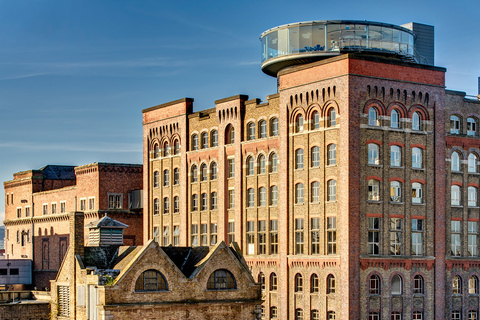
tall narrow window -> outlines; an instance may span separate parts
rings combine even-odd
[[[320,219],[318,218],[311,218],[311,229],[310,233],[311,237],[311,254],[315,254],[316,255],[320,254]]]
[[[377,118],[377,111],[375,108],[371,107],[368,112],[368,124],[371,126],[379,126],[379,122]]]
[[[254,160],[252,156],[249,156],[246,161],[246,171],[247,175],[253,175],[254,173]]]
[[[467,136],[476,136],[476,120],[474,118],[470,117],[468,118],[467,119]]]
[[[175,140],[174,143],[174,147],[173,151],[174,155],[178,155],[180,150],[178,149],[180,149],[180,145],[179,140]]]
[[[320,117],[318,112],[316,111],[315,110],[312,114],[311,123],[311,128],[312,130],[319,129],[320,125]]]
[[[211,210],[216,210],[217,208],[217,192],[212,192],[211,195]]]
[[[248,255],[252,255],[255,254],[255,222],[253,221],[247,221],[247,253]]]
[[[311,148],[311,166],[314,167],[318,167],[320,164],[320,154],[319,147],[317,146],[315,146]]]
[[[234,242],[235,240],[235,222],[228,222],[228,230],[227,228],[228,236],[228,243],[230,244]]]
[[[295,168],[298,169],[303,169],[303,149],[297,149],[295,152]]]
[[[401,202],[401,183],[397,181],[391,181],[390,184],[390,197],[392,202]]]
[[[301,114],[297,116],[295,124],[295,132],[299,133],[302,132],[303,132],[303,117]]]
[[[153,178],[154,182],[153,180],[154,189],[155,188],[159,187],[159,171],[154,171],[154,180]]]
[[[200,242],[202,246],[208,246],[208,224],[201,224],[200,229]]]
[[[368,180],[368,200],[373,201],[378,201],[380,200],[379,187],[379,182],[378,180],[370,179],[372,180]]]
[[[267,122],[263,120],[262,119],[259,123],[259,138],[266,138],[267,136]]]
[[[391,218],[390,221],[390,254],[393,255],[400,255],[402,254],[403,232],[403,219],[397,218]]]
[[[399,115],[398,111],[394,110],[392,110],[390,118],[390,127],[393,128],[399,128]]]
[[[259,190],[259,206],[261,207],[266,206],[266,188],[264,187],[260,187]]]
[[[258,221],[258,254],[266,254],[266,222],[265,220],[262,220]]]
[[[169,170],[167,169],[166,168],[163,172],[163,186],[169,186]]]
[[[394,295],[401,295],[402,293],[402,278],[398,275],[396,275],[392,278],[391,283],[391,294]]]
[[[311,201],[312,203],[316,203],[319,202],[319,197],[320,193],[319,186],[319,182],[317,181],[315,181],[311,183]]]
[[[310,282],[310,292],[313,293],[318,293],[319,291],[319,280],[318,275],[314,273],[311,277]]]
[[[174,171],[174,185],[179,185],[179,168],[175,168]]]
[[[197,182],[198,180],[198,170],[196,165],[193,165],[191,168],[191,182]]]
[[[166,197],[164,199],[164,205],[163,212],[164,214],[168,214],[169,212],[169,199],[170,198]]]
[[[270,291],[277,291],[277,277],[276,273],[272,272],[270,275]]]
[[[412,149],[412,168],[423,168],[423,160],[422,149],[415,147],[413,148]]]
[[[470,186],[472,187],[468,187],[468,206],[471,207],[477,207],[477,192],[478,192],[476,187]]]
[[[155,144],[154,149],[154,158],[159,158],[160,156],[160,148],[158,144]]]
[[[416,255],[420,256],[423,255],[423,220],[421,219],[412,219],[412,244],[411,242],[412,250],[412,255]]]
[[[451,156],[451,171],[460,171],[460,157],[458,153],[457,152],[453,152]]]
[[[478,294],[478,280],[477,276],[474,275],[470,277],[468,282],[469,294]],[[476,320],[478,319],[476,318],[475,318]]]
[[[207,181],[208,179],[208,171],[207,166],[204,162],[202,165],[201,163],[200,170],[200,177],[201,181]]]
[[[294,291],[297,292],[303,292],[303,276],[299,273],[298,272],[295,276],[295,280],[294,282],[295,286]]]
[[[266,166],[265,157],[264,155],[259,155],[258,160],[258,173],[261,174],[265,174],[266,170]]]
[[[477,171],[477,157],[474,153],[470,153],[468,157],[468,172],[471,173],[476,173]]]
[[[255,123],[249,123],[247,126],[247,140],[254,140],[255,138]]]
[[[191,242],[192,246],[197,246],[199,245],[198,238],[198,225],[196,224],[192,224],[191,227]]]
[[[201,196],[201,210],[203,211],[208,210],[208,200],[207,193],[202,193]]]
[[[458,116],[452,115],[450,118],[450,133],[453,134],[460,134],[460,119]]]
[[[298,183],[299,184],[296,184],[295,201],[296,204],[303,204],[303,185],[302,183]]]
[[[169,237],[169,226],[164,226],[163,229],[164,229],[163,234],[163,246],[168,246],[170,244]]]
[[[304,253],[304,226],[303,219],[295,219],[295,254],[300,255]]]
[[[247,207],[254,207],[255,205],[255,193],[253,188],[249,188],[247,191]]]
[[[278,136],[279,132],[279,122],[278,118],[274,118],[270,120],[271,124],[271,136]]]
[[[460,276],[457,275],[452,278],[452,294],[462,294],[462,281],[460,277]]]
[[[229,209],[233,209],[235,206],[235,190],[228,190],[228,202],[229,200],[228,205],[229,203],[228,207]]]
[[[327,254],[336,254],[336,217],[327,217]]]
[[[203,132],[201,136],[202,137],[201,141],[202,139],[202,148],[204,149],[209,147],[209,137],[207,132]]]
[[[193,194],[191,198],[191,201],[192,211],[197,211],[198,209],[198,194]]]
[[[199,139],[197,134],[194,134],[192,137],[192,150],[198,150],[199,148]]]
[[[424,294],[424,280],[422,276],[421,275],[417,275],[414,277],[413,284],[413,293],[416,294]]]
[[[336,124],[336,112],[334,108],[330,108],[328,112],[328,117],[327,126],[330,127],[335,126]]]
[[[394,145],[390,147],[390,166],[395,167],[400,167],[401,165],[401,147]]]
[[[380,164],[379,161],[379,154],[378,145],[376,144],[371,143],[369,144],[368,145],[368,164],[372,165],[376,165]]]
[[[218,145],[218,132],[217,130],[213,130],[211,134],[211,139],[212,147],[217,147]]]
[[[454,206],[459,206],[460,204],[460,192],[461,194],[460,187],[457,185],[453,185],[455,186],[451,186],[451,205]]]
[[[228,178],[232,178],[235,177],[235,159],[231,158],[229,159],[228,160]]]
[[[380,218],[374,217],[369,217],[368,220],[368,254],[373,255],[379,255],[380,241]]]
[[[165,143],[164,144],[163,152],[165,157],[169,156],[170,152],[169,144],[167,142]]]
[[[298,308],[296,309],[295,310],[295,320],[304,320],[303,313],[303,309],[299,308]]]
[[[461,256],[461,222],[459,221],[451,221],[451,255],[454,256]]]
[[[336,144],[331,144],[327,146],[327,165],[336,165]]]
[[[180,228],[177,224],[177,226],[174,226],[173,235],[173,244],[174,246],[178,246],[180,245],[179,240],[180,232]]]
[[[156,198],[154,200],[154,215],[158,215],[159,214],[160,206],[159,200],[160,199]]]
[[[369,279],[369,293],[373,295],[379,295],[381,291],[380,284],[380,279],[378,275],[371,275]]]
[[[278,254],[278,220],[270,220],[270,254]]]
[[[412,203],[423,203],[423,185],[415,182],[416,183],[412,183]]]
[[[179,198],[180,197],[176,196],[174,198],[174,213],[178,213],[179,211],[179,206],[180,208],[179,202],[180,204]]]
[[[217,178],[217,164],[216,162],[212,162],[211,167],[210,165],[210,170],[211,180],[216,180]]]
[[[277,206],[278,202],[278,187],[276,186],[271,186],[270,189],[270,205],[273,206]]]
[[[474,221],[468,221],[468,255],[473,257],[477,257],[478,255],[478,245],[477,247],[478,241],[478,222]]]
[[[235,141],[235,135],[234,128],[231,124],[227,129],[226,134],[226,144],[233,144]]]
[[[334,294],[336,291],[336,284],[335,277],[331,274],[329,274],[327,278],[327,294]]]
[[[327,183],[328,187],[327,192],[327,201],[336,201],[336,180],[329,180]]]
[[[418,131],[422,130],[422,119],[419,113],[418,112],[414,112],[412,116],[412,130],[417,131]]]
[[[269,168],[271,173],[273,173],[277,172],[278,168],[278,160],[277,155],[276,153],[272,153],[270,156],[270,161]]]

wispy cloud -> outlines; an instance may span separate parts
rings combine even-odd
[[[35,77],[40,76],[46,75],[48,73],[30,73],[28,74],[23,74],[14,76],[4,77],[0,78],[0,81],[7,80],[11,80],[27,78]]]
[[[49,144],[18,142],[9,142],[5,143],[0,143],[0,148],[11,148],[23,151],[33,150],[54,151],[94,152],[106,152],[110,153],[114,152],[121,153],[137,153],[142,151],[142,147],[137,144],[119,144],[113,145],[109,143],[104,146],[96,145],[77,145],[70,143],[60,143],[62,144],[54,143]]]
[[[240,61],[234,64],[236,66],[243,66],[258,65],[260,64],[259,61],[255,60],[256,61]]]

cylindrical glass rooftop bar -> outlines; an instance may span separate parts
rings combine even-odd
[[[409,60],[414,60],[414,32],[404,27],[389,24],[367,21],[351,21],[339,20],[337,21],[319,21],[303,22],[285,25],[270,29],[259,35],[262,43],[262,70],[269,75],[275,76],[279,70],[287,66],[310,62],[349,52],[365,52],[400,56]]]

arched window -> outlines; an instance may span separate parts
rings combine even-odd
[[[303,204],[303,185],[302,183],[298,183],[297,185],[296,183],[295,202],[297,204]]]
[[[264,187],[260,187],[259,190],[259,206],[266,206],[266,188]]]
[[[247,170],[247,175],[253,175],[254,173],[254,160],[252,156],[249,156],[246,161]]]
[[[477,157],[474,153],[470,153],[468,157],[468,172],[471,173],[476,173],[477,171]]]
[[[277,172],[278,168],[278,160],[277,155],[276,153],[272,153],[270,156],[269,165],[269,169],[270,173],[274,173]]]
[[[327,311],[327,320],[334,320],[336,319],[336,315],[335,311]]]
[[[420,275],[416,275],[413,280],[413,293],[416,294],[424,294],[424,280],[422,276]]]
[[[368,144],[368,164],[373,165],[378,165],[379,163],[379,158],[378,145],[373,143],[369,143],[371,144]]]
[[[276,273],[271,273],[270,276],[270,291],[276,291],[277,289],[277,278]]]
[[[207,166],[204,162],[202,165],[201,163],[200,171],[201,177],[201,181],[207,181],[208,179],[208,173]]]
[[[397,181],[391,181],[390,184],[390,197],[392,202],[401,202],[401,183]]]
[[[422,119],[419,113],[418,112],[414,112],[412,116],[412,130],[413,130],[417,131],[422,130]]]
[[[328,188],[327,191],[327,201],[336,201],[336,180],[329,180],[327,183]]]
[[[272,306],[271,308],[270,306],[270,319],[277,319],[278,317],[278,311],[276,306]]]
[[[263,155],[259,155],[258,160],[258,174],[265,174],[266,170],[265,156]]]
[[[211,146],[213,147],[217,147],[218,145],[218,132],[217,130],[213,130],[211,133]]]
[[[476,136],[476,119],[471,117],[467,118],[467,136]]]
[[[199,148],[199,139],[197,134],[193,134],[195,135],[192,135],[192,150],[198,150]]]
[[[336,284],[335,277],[331,274],[329,274],[327,278],[327,288],[326,292],[327,294],[331,294],[335,293],[336,289]]]
[[[336,124],[336,110],[334,108],[330,108],[328,112],[327,125],[329,127],[335,126]]]
[[[460,188],[458,185],[455,185],[451,186],[451,205],[454,206],[459,206],[460,204],[460,192],[461,194]]]
[[[390,118],[390,127],[393,128],[399,128],[399,115],[398,111],[394,110],[392,110]]]
[[[295,276],[295,280],[294,284],[295,286],[294,291],[297,292],[303,292],[303,276],[299,273],[298,272]]]
[[[394,145],[393,144],[390,148],[390,166],[395,167],[400,167],[402,163],[401,162],[401,147]]]
[[[146,291],[168,291],[168,286],[164,276],[156,270],[147,270],[142,273],[137,279],[135,285],[135,291],[139,292]]]
[[[204,148],[208,148],[209,146],[209,139],[208,132],[205,132],[201,134],[202,146],[201,146],[204,150]]]
[[[319,186],[319,182],[317,181],[315,181],[311,183],[311,202],[314,203],[319,202],[319,197],[320,193]]]
[[[319,147],[317,146],[315,146],[311,148],[311,166],[314,167],[318,167],[320,164],[320,160]]]
[[[368,124],[371,126],[379,126],[378,116],[377,111],[374,107],[371,107],[368,112]]]
[[[234,127],[231,125],[229,125],[226,130],[226,144],[233,144],[235,141],[235,136]]]
[[[174,142],[174,146],[173,153],[174,155],[178,155],[180,150],[178,149],[180,149],[180,145],[179,140],[175,140]]]
[[[180,175],[179,172],[179,168],[174,168],[174,175],[173,179],[174,185],[179,185],[179,179]]]
[[[327,165],[336,165],[336,144],[331,144],[327,146]]]
[[[416,183],[412,183],[412,203],[423,203],[423,185],[419,183],[415,182]]]
[[[169,169],[165,169],[163,172],[163,186],[169,186]]]
[[[154,177],[153,182],[154,188],[160,187],[159,186],[159,171],[154,171]]]
[[[215,271],[210,275],[210,276],[207,283],[207,289],[210,290],[221,290],[236,289],[236,281],[232,273],[229,271],[225,269],[219,269]]]
[[[460,134],[460,130],[461,130],[460,126],[461,124],[459,116],[453,115],[451,116],[450,117],[450,134]]]
[[[304,320],[303,315],[303,310],[304,309],[298,308],[296,309],[295,310],[295,320]]]
[[[262,120],[260,121],[259,122],[259,138],[266,138],[267,136],[267,122],[263,120]]]
[[[191,182],[197,182],[198,180],[198,172],[197,167],[198,166],[194,165],[191,168]]]
[[[379,187],[379,181],[374,179],[370,179],[372,180],[368,180],[368,200],[374,201],[378,201],[380,200]]]
[[[451,171],[460,171],[460,157],[458,153],[457,152],[453,152],[451,156]]]
[[[469,288],[469,294],[478,294],[478,280],[477,276],[473,275],[469,278],[468,286]]]
[[[422,168],[423,166],[423,154],[422,149],[415,147],[413,148],[412,149],[412,168]]]
[[[319,279],[317,275],[318,274],[312,274],[311,278],[310,279],[310,292],[313,293],[318,293],[319,291]]]
[[[154,215],[158,215],[159,213],[159,200],[160,199],[156,198],[154,200]]]
[[[273,118],[270,120],[271,130],[271,136],[278,136],[279,132],[279,123],[278,118]]]
[[[160,156],[160,149],[158,144],[155,144],[154,149],[154,158],[159,158]]]
[[[295,132],[299,133],[302,132],[303,132],[303,115],[299,114],[296,118],[295,125]]]
[[[211,167],[210,165],[210,170],[211,180],[216,180],[217,178],[217,166],[216,162],[212,162]]]
[[[265,289],[265,276],[261,271],[258,276],[258,282],[261,286],[261,290],[264,291]]]
[[[311,128],[312,130],[319,129],[320,125],[320,120],[319,113],[316,111],[315,110],[312,114],[311,121]]]
[[[255,138],[255,123],[252,122],[247,125],[247,140],[254,140]]]
[[[303,169],[303,149],[299,149],[295,150],[295,168],[298,169]]]
[[[320,318],[320,314],[319,310],[315,309],[311,310],[311,320],[319,320]],[[333,319],[335,319],[334,317]]]
[[[477,205],[477,192],[478,192],[476,187],[472,186],[468,187],[468,206],[471,207],[476,207]]]
[[[165,141],[163,150],[164,156],[169,156],[169,152],[170,150],[168,142],[166,142]]]
[[[381,284],[380,279],[378,275],[371,275],[369,279],[369,293],[373,295],[378,295],[381,293],[381,289],[380,284]]]
[[[452,278],[452,294],[462,294],[462,281],[460,277],[460,276],[457,275]]]
[[[394,295],[401,295],[402,293],[402,278],[398,275],[396,275],[392,278],[391,283],[391,294]]]

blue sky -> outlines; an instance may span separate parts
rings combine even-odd
[[[264,100],[268,94],[276,93],[276,80],[261,73],[259,34],[270,28],[287,23],[314,20],[356,19],[402,24],[414,21],[435,26],[435,64],[447,68],[447,88],[477,95],[477,79],[480,75],[480,46],[478,26],[480,7],[479,0],[437,1],[350,1],[207,1],[43,0],[0,0],[0,130],[0,181],[11,180],[14,172],[40,168],[48,164],[80,165],[95,162],[142,163],[142,138],[141,109],[186,97],[195,98],[194,109],[199,110],[214,107],[215,100],[238,94],[244,94]],[[4,207],[4,197],[0,197],[0,220]]]

